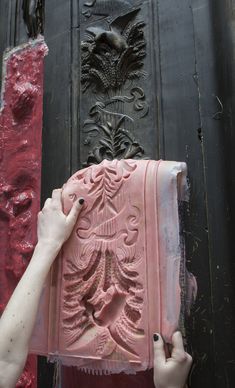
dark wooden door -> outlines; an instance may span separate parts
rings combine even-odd
[[[109,1],[47,0],[45,4],[45,38],[50,50],[46,62],[44,105],[42,200],[50,195],[52,189],[61,186],[69,176],[83,165],[103,157],[109,152],[114,156],[131,154],[132,157],[164,158],[169,160],[186,161],[188,165],[190,188],[190,201],[185,217],[184,233],[186,240],[188,267],[196,275],[199,289],[197,301],[188,325],[189,350],[193,355],[195,361],[190,378],[190,387],[233,388],[235,379],[235,263],[233,249],[235,175],[232,168],[235,164],[234,139],[235,99],[234,58],[235,38],[234,17],[235,5],[233,0],[185,0]],[[88,78],[83,56],[89,54],[89,44],[102,44],[102,39],[109,39],[109,46],[117,53],[125,43],[121,38],[129,22],[130,29],[139,22],[133,31],[133,46],[137,48],[132,58],[136,63],[132,75],[128,56],[122,82],[113,62],[114,78],[104,78],[108,69],[99,47],[98,52],[104,70],[97,65],[94,58],[89,58],[89,70],[98,76]],[[7,46],[14,46],[27,40],[21,9],[21,0],[0,0],[0,55]],[[125,116],[122,122],[129,140],[120,145],[121,149],[108,149],[104,142],[104,133],[98,128],[94,136],[88,123],[107,122],[107,111],[112,112],[109,124],[117,130],[120,116]],[[39,360],[39,388],[52,387],[53,372],[44,359]],[[112,40],[112,23],[119,27],[119,47]],[[118,17],[128,13],[127,21]],[[101,73],[100,78],[97,74],[98,69]]]

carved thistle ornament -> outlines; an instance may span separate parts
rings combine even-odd
[[[83,124],[83,130],[85,134],[84,145],[89,147],[88,157],[83,166],[99,163],[104,159],[112,160],[116,159],[143,158],[144,150],[134,136],[136,118],[144,117],[148,112],[148,107],[143,89],[137,85],[139,79],[145,76],[144,67],[144,59],[146,55],[146,41],[144,35],[145,23],[137,18],[142,8],[138,7],[125,12],[118,16],[105,18],[102,23],[92,24],[86,28],[86,39],[82,41],[81,83],[83,93],[89,92],[98,101],[90,108],[89,117]],[[105,6],[97,1],[87,2],[83,5],[90,9],[103,6],[103,14],[106,15]],[[139,117],[132,117],[129,112],[133,109],[133,113],[139,112]],[[87,17],[93,15],[85,12]]]

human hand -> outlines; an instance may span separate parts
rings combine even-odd
[[[51,246],[59,247],[57,248],[60,249],[64,242],[68,239],[71,234],[76,222],[84,201],[83,197],[75,201],[68,215],[63,214],[61,197],[62,193],[61,189],[53,190],[52,197],[47,199],[42,210],[38,215],[38,243],[48,244]]]
[[[154,334],[154,383],[156,388],[184,388],[191,366],[192,362],[192,358],[189,354],[185,352],[181,333],[179,332],[174,333],[172,339],[172,343],[173,347],[170,358],[166,359],[166,356],[164,348],[164,343],[162,337],[158,334]]]

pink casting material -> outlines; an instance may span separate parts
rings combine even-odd
[[[160,331],[167,341],[171,340],[172,333],[178,328],[180,317],[186,312],[182,309],[194,297],[196,291],[194,277],[189,277],[192,287],[188,287],[180,237],[178,205],[185,197],[187,189],[186,180],[186,167],[185,163],[139,160],[105,161],[98,165],[92,166],[78,172],[71,177],[63,189],[64,212],[68,213],[74,201],[81,196],[86,199],[82,213],[71,237],[62,250],[60,258],[52,271],[51,281],[45,288],[41,304],[41,310],[32,345],[34,351],[50,355],[51,359],[61,359],[63,364],[76,366],[86,371],[105,373],[133,373],[151,368],[153,364],[152,334]],[[190,295],[185,295],[190,288]]]
[[[3,310],[19,280],[27,266],[32,254],[36,240],[36,231],[37,215],[40,204],[41,151],[42,116],[43,68],[44,57],[48,49],[42,40],[35,41],[18,47],[5,53],[3,64],[3,82],[0,112],[0,315]],[[17,386],[22,387],[36,387],[36,357],[29,358],[24,372]]]

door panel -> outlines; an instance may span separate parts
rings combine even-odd
[[[49,0],[45,6],[45,38],[50,50],[46,62],[44,109],[42,197],[46,198],[54,187],[61,186],[73,172],[95,158],[103,157],[107,151],[107,145],[104,141],[111,126],[123,129],[129,140],[123,143],[122,155],[129,150],[136,157],[160,158],[187,162],[191,196],[185,216],[184,231],[187,249],[188,267],[197,277],[199,289],[198,298],[187,327],[188,337],[188,348],[194,356],[195,364],[191,374],[190,383],[193,388],[206,387],[225,388],[234,386],[235,372],[234,358],[235,344],[234,330],[235,326],[234,287],[235,267],[232,250],[234,218],[234,189],[235,183],[233,170],[234,160],[234,78],[234,5],[232,1],[188,0],[128,1],[109,0],[102,9],[103,0],[94,2],[71,0]],[[107,78],[108,85],[103,90],[102,81],[94,77],[84,92],[86,74],[84,55],[95,46],[103,66],[107,65],[101,43],[108,42],[107,55],[120,49],[112,40],[112,27],[119,27],[119,45],[126,45],[122,38],[124,20],[118,18],[124,13],[129,13],[129,28],[139,22],[146,23],[137,27],[132,45],[142,45],[141,64],[135,69],[138,74],[125,75],[122,83],[111,88],[112,78]],[[27,40],[20,1],[10,1],[0,0],[0,53],[8,46],[13,46]],[[48,367],[42,359],[39,369],[39,387],[46,387],[45,376]],[[97,71],[95,59],[90,58],[89,71]],[[48,374],[48,387],[52,387],[52,370]],[[121,155],[121,150],[111,148],[114,157]],[[114,69],[120,59],[112,63]],[[106,136],[101,128],[105,124]],[[127,57],[126,71],[129,63]]]

